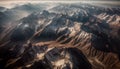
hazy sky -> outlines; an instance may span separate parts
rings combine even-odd
[[[22,1],[120,1],[120,0],[19,0]],[[19,1],[17,0],[0,0],[1,1]]]
[[[43,0],[45,1],[41,0],[33,0],[35,1],[31,0],[20,0],[22,1],[14,0],[0,0],[0,6],[7,7],[7,8],[11,8],[17,5],[21,5],[27,3],[47,3],[45,2],[50,3],[54,3],[58,2],[67,3],[72,3],[77,2],[75,3],[81,2],[85,3],[83,2],[88,3],[102,3],[115,4],[120,4],[120,0]]]

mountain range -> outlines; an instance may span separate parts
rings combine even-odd
[[[53,6],[45,4],[27,4],[15,7],[10,9],[2,7],[0,9],[0,41],[0,69],[119,69],[120,67],[120,42],[120,8],[118,7],[111,7],[107,5],[105,7],[98,5],[94,4],[78,3],[74,3],[66,4],[60,3]]]

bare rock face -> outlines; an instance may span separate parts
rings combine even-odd
[[[25,53],[20,56],[22,57],[15,57],[17,58],[10,57],[12,58],[8,61],[6,67],[5,65],[5,69],[17,69],[15,68],[20,69],[18,68],[27,69],[42,69],[40,68],[45,69],[82,69],[80,68],[88,69],[92,69],[92,67],[88,60],[87,59],[84,55],[79,49],[75,48],[57,48],[55,47],[49,48],[46,46],[32,46],[29,48],[27,48],[25,52],[23,52]]]

